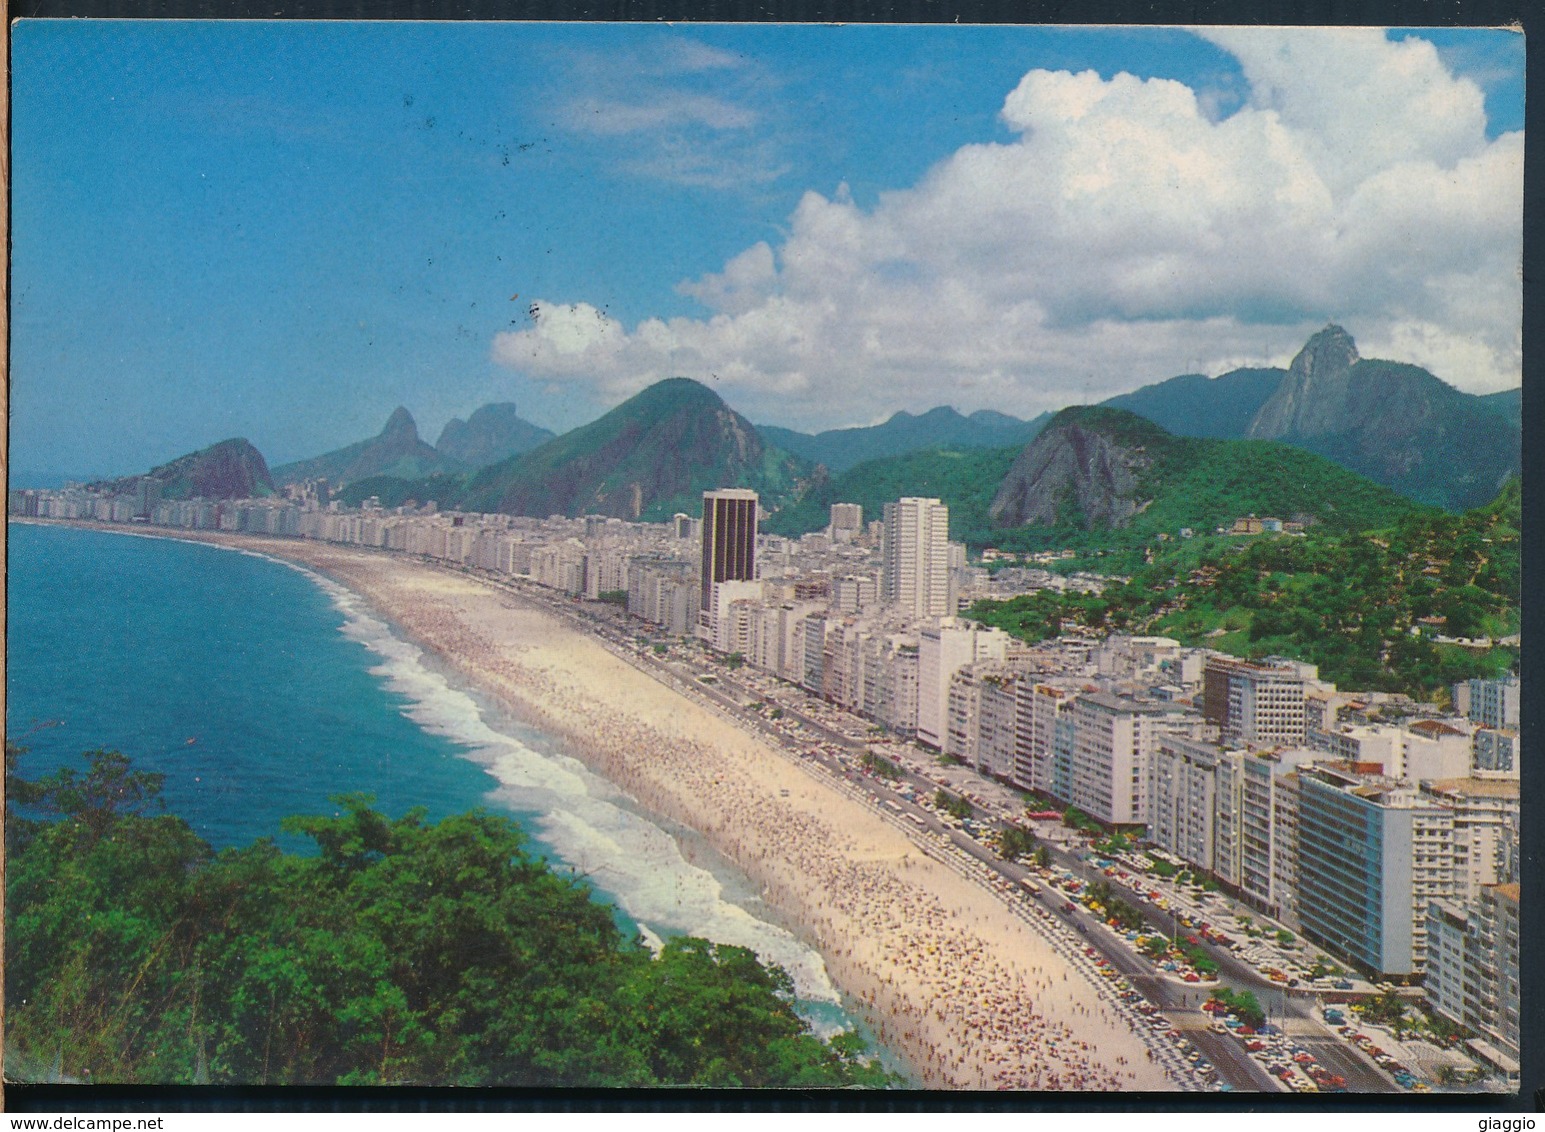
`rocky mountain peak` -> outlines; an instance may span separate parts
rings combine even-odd
[[[386,440],[404,440],[415,443],[418,439],[416,424],[410,412],[404,406],[398,406],[391,415],[379,437]]]
[[[553,433],[520,418],[515,402],[497,402],[483,405],[474,411],[466,421],[454,418],[445,425],[435,446],[441,453],[474,468],[490,465],[530,450],[553,438]]]
[[[146,478],[160,481],[162,499],[233,499],[272,495],[274,488],[270,472],[261,453],[245,438],[231,438],[151,469]],[[97,486],[127,490],[137,477],[130,478]]]
[[[1153,463],[1151,448],[1164,444],[1169,435],[1149,422],[1125,411],[1100,407],[1077,407],[1061,411],[1023,450],[1000,485],[990,507],[990,516],[997,526],[1064,525],[1087,529],[1124,527],[1147,503],[1138,498],[1140,474]]]
[[[672,378],[655,383],[601,417],[513,459],[484,469],[472,480],[461,505],[465,508],[527,515],[602,514],[631,520],[663,516],[700,506],[703,490],[732,485],[748,485],[772,497],[786,491],[798,469],[781,456],[773,468],[757,431],[708,387],[690,379]]]
[[[1251,422],[1246,437],[1254,439],[1278,439],[1319,435],[1341,431],[1348,425],[1347,414],[1351,391],[1351,373],[1359,358],[1354,340],[1344,328],[1331,324],[1311,337],[1292,362],[1287,374]]]
[[[1342,374],[1360,359],[1354,340],[1346,330],[1338,325],[1330,324],[1324,329],[1312,336],[1291,363],[1290,373],[1301,375],[1308,379]]]

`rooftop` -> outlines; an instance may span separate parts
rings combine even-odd
[[[1466,732],[1449,724],[1437,720],[1423,719],[1409,725],[1410,730],[1420,732],[1430,736],[1445,735],[1464,736]]]
[[[1430,794],[1447,794],[1466,797],[1516,799],[1520,798],[1520,783],[1517,779],[1465,778],[1432,780],[1425,785]]]

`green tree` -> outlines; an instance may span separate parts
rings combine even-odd
[[[657,956],[622,934],[586,885],[528,855],[523,833],[506,819],[478,811],[427,824],[420,810],[393,819],[375,811],[367,795],[339,796],[337,815],[288,818],[283,828],[310,837],[318,851],[306,856],[282,853],[270,839],[215,855],[178,817],[151,813],[160,781],[133,771],[121,757],[95,751],[85,776],[61,772],[32,784],[13,772],[11,798],[46,813],[8,856],[5,966],[7,1047],[20,1065],[50,1050],[65,1074],[125,1083],[380,1084],[607,1086],[675,1084],[808,1087],[889,1084],[890,1079],[853,1038],[823,1043],[794,1012],[788,975],[742,949],[674,939]]]
[[[1219,987],[1210,996],[1211,1000],[1221,1005],[1247,1025],[1256,1029],[1265,1023],[1266,1018],[1265,1013],[1253,992],[1249,991],[1235,991],[1229,988]]]
[[[1002,860],[1017,861],[1033,853],[1037,847],[1037,840],[1033,832],[1013,824],[1002,827],[997,833],[996,838],[997,852]]]
[[[861,758],[861,765],[874,773],[878,777],[889,780],[899,779],[902,775],[901,770],[893,763],[887,759],[872,752],[866,752]]]
[[[935,807],[959,820],[963,821],[974,816],[975,812],[974,808],[968,800],[940,788],[936,792],[933,799]]]

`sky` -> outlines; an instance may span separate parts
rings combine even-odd
[[[1287,363],[1311,334],[1332,321],[1349,329],[1363,355],[1416,363],[1470,393],[1520,384],[1524,38],[1485,29],[1184,29],[890,26],[21,21],[13,31],[12,465],[16,482],[136,472],[230,436],[246,436],[276,465],[375,435],[398,404],[410,409],[425,440],[487,401],[515,401],[523,417],[561,433],[670,375],[702,380],[751,421],[818,432],[945,404],[1028,417],[1185,373]]]

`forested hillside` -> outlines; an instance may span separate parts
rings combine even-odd
[[[906,496],[940,497],[950,508],[950,538],[961,540],[973,535],[978,545],[990,527],[987,510],[997,486],[1013,462],[1018,450],[1014,448],[953,450],[927,450],[867,461],[833,478],[813,485],[798,503],[779,510],[763,524],[763,531],[794,537],[827,526],[832,502],[861,503],[866,521],[883,518],[883,505]]]
[[[133,770],[119,753],[92,751],[84,774],[68,768],[33,783],[17,776],[18,749],[7,748],[6,1077],[129,1083],[811,1087],[891,1084],[852,1034],[819,1041],[792,1009],[790,978],[744,949],[689,938],[670,941],[658,956],[619,933],[610,908],[594,900],[589,887],[530,856],[518,827],[480,811],[428,825],[417,811],[393,821],[370,808],[368,796],[340,797],[337,816],[287,818],[284,829],[313,839],[315,855],[285,854],[269,840],[215,854],[179,817],[156,813],[161,776]]]
[[[1459,679],[1506,672],[1518,664],[1517,645],[1500,643],[1519,632],[1521,490],[1516,479],[1489,505],[1458,515],[1429,510],[1411,513],[1390,529],[1357,533],[1312,532],[1304,537],[1258,535],[1176,546],[1100,595],[1062,595],[1046,591],[1003,602],[978,602],[969,615],[1031,640],[1045,639],[1075,625],[1099,632],[1119,631],[1161,634],[1243,656],[1287,655],[1318,664],[1323,677],[1348,688],[1430,694]],[[1439,638],[1488,639],[1491,647],[1466,646]]]

